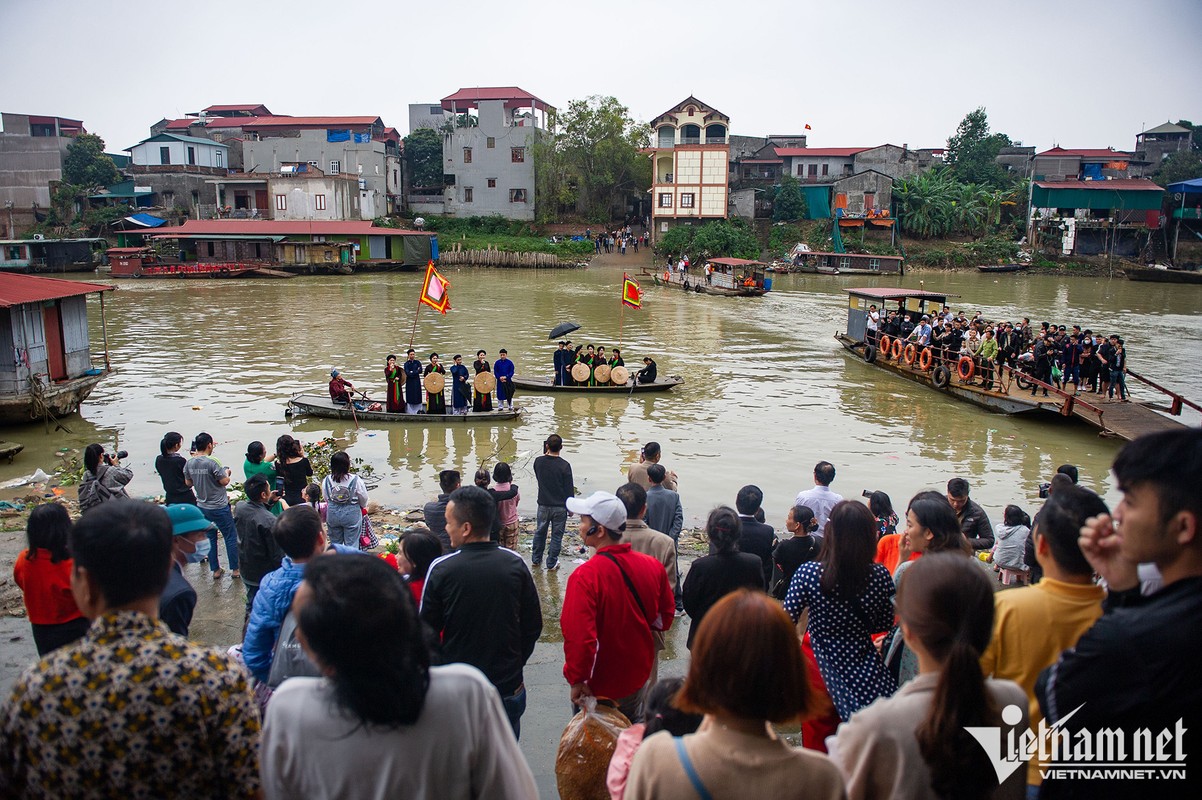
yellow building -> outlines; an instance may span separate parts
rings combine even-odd
[[[652,237],[657,238],[675,225],[728,218],[729,118],[691,96],[651,122],[653,140]]]

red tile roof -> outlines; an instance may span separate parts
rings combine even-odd
[[[216,105],[211,105],[202,110],[205,113],[226,112],[233,111],[245,111],[249,112],[261,110],[269,113],[269,110],[262,104],[227,104],[223,105],[220,104]]]
[[[856,154],[874,148],[866,147],[850,147],[840,148],[775,148],[776,154],[781,157],[851,157]]]
[[[115,290],[115,286],[70,280],[13,274],[2,274],[0,278],[0,307],[6,308],[18,305]]]
[[[1036,181],[1034,184],[1042,188],[1057,189],[1115,190],[1125,190],[1164,191],[1163,187],[1146,178],[1137,179],[1119,179],[1084,181],[1080,180],[1058,181]]]
[[[188,220],[183,226],[158,229],[154,235],[160,237],[210,235],[216,237],[227,235],[339,235],[361,236],[370,235],[434,235],[428,232],[375,227],[371,221],[279,221],[257,220]]]
[[[1110,148],[1102,149],[1065,149],[1058,146],[1036,154],[1036,157],[1078,157],[1092,159],[1130,160],[1134,154],[1127,152],[1114,150]]]
[[[452,104],[461,109],[475,108],[479,101],[490,100],[505,100],[507,108],[520,107],[530,105],[541,110],[546,110],[553,108],[544,101],[518,87],[475,87],[471,88],[463,88],[441,100],[442,107],[447,110],[451,110]]]
[[[29,122],[32,124],[41,124],[45,125],[54,124],[56,120],[61,128],[75,128],[84,126],[82,121],[68,118],[49,116],[28,115]]]
[[[240,121],[242,128],[251,129],[269,127],[294,127],[339,128],[368,127],[376,124],[383,125],[381,118],[377,116],[322,116],[304,117],[282,116],[266,116],[250,118],[229,118],[233,121]]]

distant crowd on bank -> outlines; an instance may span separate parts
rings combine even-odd
[[[272,459],[249,447],[247,498],[232,511],[249,601],[243,642],[226,653],[189,643],[170,604],[173,583],[220,530],[235,568],[216,493],[231,472],[214,459],[212,437],[197,436],[167,509],[110,493],[72,522],[61,505],[35,509],[16,569],[42,659],[25,672],[0,712],[0,793],[6,796],[315,797],[532,798],[538,792],[518,743],[527,696],[523,670],[545,625],[531,569],[557,570],[569,514],[591,556],[569,574],[558,620],[563,643],[564,703],[579,711],[571,726],[604,712],[615,736],[599,763],[594,745],[576,744],[556,770],[561,790],[569,784],[618,798],[853,797],[931,798],[1192,797],[1190,780],[1117,779],[1097,770],[1068,775],[1063,764],[1094,755],[1011,745],[1049,728],[1077,743],[1105,729],[1130,744],[1112,758],[1119,765],[1202,751],[1202,687],[1190,670],[1202,655],[1196,629],[1202,602],[1202,430],[1186,429],[1145,436],[1123,447],[1112,467],[1122,499],[1113,511],[1062,467],[1031,524],[1017,508],[994,528],[962,478],[912,497],[899,515],[884,492],[847,500],[834,491],[835,466],[822,460],[786,515],[783,538],[763,518],[763,492],[749,483],[707,516],[710,551],[680,574],[678,541],[683,519],[675,474],[651,442],[617,490],[578,497],[562,437],[550,435],[534,465],[539,513],[528,564],[516,545],[517,487],[507,466],[477,473],[469,486],[452,470],[440,474],[441,495],[424,509],[429,532],[407,534],[395,563],[344,544],[355,513],[334,513],[338,504],[362,508],[365,498],[339,457],[338,484],[322,485],[326,511],[288,491],[307,470],[285,440]],[[690,661],[685,679],[657,680],[666,631],[687,614]],[[973,556],[1026,577],[1016,542],[1029,543],[1043,576],[1030,586],[997,592],[1001,576]],[[101,450],[89,480],[106,480],[119,461]],[[800,749],[787,744],[773,725],[802,724]],[[264,462],[286,478],[280,513]],[[251,587],[249,566],[279,561]],[[171,434],[163,440],[165,465],[180,457]]]

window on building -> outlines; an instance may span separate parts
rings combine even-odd
[[[809,164],[808,167],[808,177],[816,177],[818,173],[818,164]]]
[[[215,166],[219,168],[224,168],[224,151],[219,149],[214,152]]]
[[[841,257],[839,260],[839,267],[842,269],[851,269],[851,257]]]
[[[215,242],[207,242],[207,254],[210,258],[215,256]]]
[[[488,188],[496,188],[496,179],[494,178],[487,179],[487,184]]]
[[[463,163],[466,164],[472,163],[472,148],[468,147],[463,147]]]
[[[23,258],[23,246],[7,246],[7,260],[19,260]]]
[[[695,195],[694,193],[682,193],[680,196],[680,206],[683,208],[693,208]]]
[[[329,174],[341,174],[341,165],[339,160],[331,160],[329,163]]]
[[[799,177],[803,176],[804,172],[804,165],[798,163],[797,168],[797,174]]]
[[[821,165],[821,173],[823,176],[827,176],[829,171],[829,164],[825,163]]]
[[[261,259],[262,257],[261,243],[257,242],[253,244],[254,250],[254,259]]]
[[[486,137],[486,147],[489,149],[495,149],[495,137],[491,137]]]
[[[751,178],[753,173],[752,167],[744,167],[743,174],[743,178]]]
[[[200,196],[198,191],[192,191],[191,195],[192,201],[192,205],[195,206],[199,205]]]
[[[431,116],[440,116],[444,113],[441,105],[437,106],[429,106],[428,111]]]
[[[169,146],[160,146],[160,164],[164,165],[168,165],[171,163],[170,148]]]
[[[469,203],[473,202],[473,187],[463,187],[463,202]]]
[[[880,270],[880,263],[881,263],[879,258],[871,258],[869,261],[869,268],[873,270]]]
[[[843,176],[851,176],[853,173],[853,164],[843,164]]]
[[[196,154],[194,146],[187,146],[187,161],[188,165],[196,165]]]
[[[322,211],[326,210],[326,198],[325,194],[317,194],[314,196],[315,206],[315,210]]]
[[[659,194],[659,202],[658,204],[660,208],[672,208],[672,194],[667,192]]]
[[[516,147],[511,149],[511,162],[516,163],[524,162],[525,158],[525,147]]]
[[[163,205],[168,206],[174,206],[174,192],[170,191],[164,191],[162,194]]]
[[[275,206],[276,210],[286,210],[287,206],[286,201],[286,194],[275,194]]]
[[[510,189],[510,203],[523,203],[527,202],[527,191],[523,188],[518,188],[514,189]]]
[[[308,161],[307,164],[311,166],[319,167],[320,165],[318,161]]]
[[[453,174],[444,174],[443,182],[444,186],[451,187],[456,185],[456,176]]]

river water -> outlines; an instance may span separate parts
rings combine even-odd
[[[14,465],[0,465],[0,480],[54,467],[57,450],[97,441],[129,450],[135,497],[162,493],[152,464],[164,431],[214,434],[218,458],[238,469],[250,440],[268,443],[286,431],[307,441],[335,436],[377,472],[373,498],[387,506],[414,507],[435,495],[439,470],[456,467],[469,476],[481,464],[509,460],[523,489],[521,510],[533,514],[536,489],[531,463],[548,433],[560,433],[580,492],[616,489],[643,442],[656,439],[664,446],[664,464],[679,473],[687,524],[699,524],[717,503],[732,504],[738,487],[751,482],[763,488],[769,521],[779,528],[796,492],[810,486],[813,464],[827,459],[838,467],[834,489],[849,497],[868,489],[885,489],[899,507],[921,488],[941,488],[950,476],[963,476],[996,522],[1008,502],[1036,510],[1038,485],[1065,461],[1080,465],[1083,483],[1114,498],[1106,472],[1121,443],[1102,439],[1088,426],[1054,417],[1035,420],[994,415],[875,369],[846,353],[832,337],[845,324],[845,287],[898,284],[961,295],[965,311],[981,310],[991,317],[1046,319],[1125,335],[1131,367],[1197,400],[1202,382],[1200,292],[1196,287],[1133,283],[1107,279],[931,273],[896,278],[777,276],[773,291],[762,299],[709,297],[645,284],[644,309],[637,312],[620,306],[621,266],[564,271],[448,270],[453,310],[444,317],[417,304],[421,275],[397,273],[268,281],[124,281],[106,300],[110,353],[118,373],[102,383],[78,416],[66,420],[73,433],[47,435],[41,425],[6,430],[3,436],[27,446]],[[357,386],[383,396],[383,357],[406,350],[417,312],[415,347],[421,355],[462,353],[470,364],[476,350],[507,348],[520,374],[550,375],[553,347],[546,334],[561,319],[582,324],[573,341],[621,347],[629,365],[651,353],[662,373],[682,375],[687,383],[666,394],[621,396],[518,395],[526,411],[519,423],[432,426],[284,418],[285,401],[295,391],[324,393],[330,367],[338,366]],[[99,307],[92,306],[93,342],[100,347]],[[1136,398],[1153,396],[1131,380]]]

